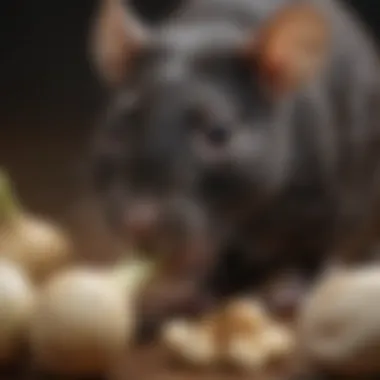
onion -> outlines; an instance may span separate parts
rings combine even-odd
[[[59,228],[52,223],[32,215],[24,211],[19,201],[16,197],[13,191],[11,181],[4,171],[0,171],[0,248],[1,256],[10,258],[21,265],[29,272],[33,279],[38,280],[44,279],[54,271],[67,262],[70,256],[72,247],[67,237]]]
[[[367,372],[372,372],[380,370],[380,281],[380,266],[374,266],[355,269],[349,269],[330,274],[322,279],[315,287],[302,306],[298,325],[301,348],[306,360],[335,372],[356,372],[360,374]]]
[[[75,374],[95,374],[105,372],[120,358],[133,336],[135,324],[135,298],[142,283],[151,271],[151,264],[138,261],[117,266],[114,270],[105,270],[90,268],[73,268],[60,273],[47,282],[43,289],[31,324],[30,335],[31,351],[38,366],[50,371]]]
[[[24,342],[29,324],[35,301],[35,293],[33,285],[24,270],[16,264],[6,259],[0,259],[0,364],[6,364],[14,358]]]

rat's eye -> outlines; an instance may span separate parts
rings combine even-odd
[[[193,107],[188,110],[186,121],[190,131],[195,132],[196,135],[201,136],[204,141],[208,144],[210,144],[216,147],[221,147],[226,144],[229,140],[231,136],[231,131],[225,123],[219,122],[216,120],[212,113],[208,112],[202,107]]]
[[[222,146],[227,143],[230,137],[230,130],[226,127],[222,125],[215,125],[207,130],[206,133],[208,141],[214,145],[218,146]]]

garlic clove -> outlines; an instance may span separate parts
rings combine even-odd
[[[250,299],[239,299],[228,304],[224,312],[224,325],[230,330],[231,334],[252,334],[260,332],[268,323],[269,317],[264,307],[260,302]]]
[[[264,330],[257,339],[257,344],[266,352],[268,356],[271,360],[282,359],[288,357],[295,351],[296,343],[295,338],[290,329],[283,326],[278,325],[274,325]]]
[[[216,363],[218,356],[213,331],[208,325],[203,325],[182,320],[177,320],[169,323],[163,330],[163,341],[165,346],[174,354],[189,364],[197,366],[210,366]]]
[[[256,344],[255,340],[251,339],[248,337],[240,337],[233,339],[229,342],[227,354],[228,362],[234,366],[249,372],[257,372],[262,371],[265,367],[267,363],[267,356],[266,351]]]

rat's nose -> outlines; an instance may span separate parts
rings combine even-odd
[[[136,240],[140,241],[143,240],[150,239],[155,232],[157,228],[158,218],[159,213],[158,206],[154,202],[148,201],[141,201],[132,205],[127,212],[125,220],[125,226],[127,234],[131,237],[132,240]]]

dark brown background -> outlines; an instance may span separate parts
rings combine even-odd
[[[33,211],[55,217],[59,220],[85,228],[95,237],[99,237],[99,229],[93,223],[87,225],[86,220],[91,220],[82,209],[82,197],[88,140],[94,125],[96,111],[101,103],[101,89],[91,75],[86,58],[85,42],[88,20],[95,2],[86,0],[76,1],[46,1],[10,1],[0,7],[0,143],[0,164],[8,170],[15,182],[18,193],[25,205]],[[102,239],[86,239],[86,255],[107,255],[108,240]]]

